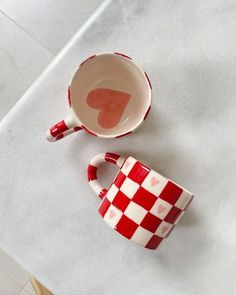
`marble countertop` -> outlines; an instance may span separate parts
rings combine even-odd
[[[236,56],[235,52],[236,6],[235,1],[154,1],[135,1],[106,1],[69,43],[0,124],[1,143],[0,148],[0,246],[54,293],[60,295],[120,294],[153,295],[159,293],[165,295],[232,294],[236,292],[235,274],[236,264],[235,246],[236,200],[235,196],[236,140],[235,132],[236,122]],[[100,201],[88,186],[85,170],[92,156],[106,151],[133,155],[187,188],[195,194],[195,200],[172,234],[157,251],[149,251],[120,237],[105,224],[96,212]],[[130,56],[149,73],[153,87],[153,106],[148,119],[133,135],[116,140],[105,140],[92,137],[84,132],[80,132],[54,144],[47,142],[44,137],[46,129],[68,114],[67,99],[67,84],[80,62],[95,52],[121,51]],[[115,173],[114,167],[103,169],[108,175]],[[103,180],[108,183],[110,177]]]

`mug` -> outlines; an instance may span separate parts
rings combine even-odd
[[[46,134],[46,138],[50,141],[56,141],[72,133],[83,129],[94,136],[105,138],[117,138],[129,134],[139,127],[146,118],[150,109],[151,103],[151,83],[146,73],[128,56],[117,52],[112,53],[106,53],[94,55],[82,62],[73,77],[68,88],[68,97],[70,109],[70,115],[65,119],[59,122],[49,129]]]
[[[120,234],[126,238],[137,243],[142,246],[149,249],[156,249],[164,239],[166,239],[188,207],[193,198],[193,194],[149,167],[134,158],[130,156],[125,158],[113,153],[107,153],[95,156],[90,163],[88,167],[88,181],[95,193],[99,195],[102,200],[98,210],[104,221]],[[97,179],[97,168],[104,162],[116,164],[120,169],[112,183],[108,189],[102,188]]]

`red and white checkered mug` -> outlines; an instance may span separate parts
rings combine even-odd
[[[151,83],[146,73],[138,66],[134,62],[131,58],[126,55],[117,52],[113,53],[105,53],[91,56],[80,64],[72,79],[68,89],[68,97],[70,109],[70,115],[65,119],[59,122],[49,129],[46,134],[46,138],[50,141],[56,141],[70,134],[83,129],[94,136],[106,138],[117,138],[129,134],[139,127],[146,117],[150,109],[151,103]]]
[[[88,167],[88,177],[89,183],[95,192],[102,200],[98,210],[103,219],[115,230],[128,239],[133,241],[149,249],[156,249],[159,245],[171,232],[187,208],[194,196],[188,191],[132,157],[125,158],[112,153],[107,153],[95,156],[90,163]],[[103,162],[110,162],[116,164],[120,169],[108,190],[101,187],[97,179],[97,169]]]

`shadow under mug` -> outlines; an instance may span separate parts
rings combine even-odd
[[[59,122],[49,129],[46,134],[46,138],[50,141],[56,141],[72,133],[83,129],[94,136],[105,138],[117,138],[128,134],[132,132],[141,125],[147,116],[151,105],[151,83],[146,73],[128,56],[120,53],[106,53],[94,55],[82,62],[73,76],[68,89],[68,95],[70,110],[70,115],[65,119]]]
[[[148,249],[156,249],[163,240],[167,238],[186,210],[193,198],[193,194],[134,158],[129,156],[125,158],[113,153],[107,153],[95,156],[90,163],[88,167],[88,180],[90,185],[95,192],[102,200],[98,210],[102,218],[115,230],[127,239],[131,240]],[[109,162],[115,164],[119,167],[119,171],[109,188],[109,189],[102,188],[97,179],[97,169],[103,162]]]

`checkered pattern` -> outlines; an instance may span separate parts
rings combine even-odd
[[[128,157],[125,161],[121,169],[106,194],[99,208],[99,213],[108,224],[122,235],[127,238],[149,249],[156,249],[163,240],[168,236],[183,214],[193,197],[191,193],[147,167],[132,157]]]

